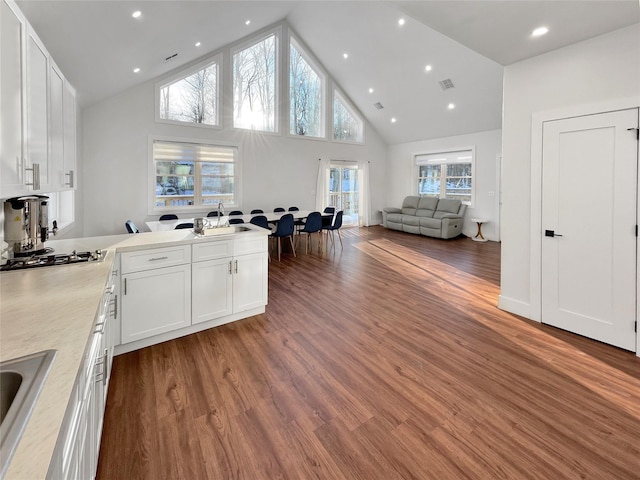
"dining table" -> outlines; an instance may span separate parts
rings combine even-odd
[[[303,220],[307,218],[309,214],[318,210],[301,210],[297,211],[268,212],[252,214],[234,215],[227,215],[220,217],[203,217],[205,220],[205,228],[214,228],[219,225],[227,225],[230,219],[242,219],[244,223],[249,223],[253,217],[263,215],[267,217],[267,221],[271,223],[277,223],[282,216],[286,214],[292,214],[295,220]],[[150,231],[154,232],[169,231],[175,229],[177,225],[184,223],[194,223],[194,217],[189,218],[181,218],[169,220],[155,220],[145,222]],[[322,217],[332,218],[334,214],[322,213]]]

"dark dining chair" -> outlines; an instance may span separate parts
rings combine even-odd
[[[159,219],[160,221],[167,220],[177,220],[178,218],[178,216],[174,214],[162,214]]]
[[[250,223],[261,227],[267,229],[271,230],[270,229],[269,223],[266,216],[264,215],[258,215],[252,218],[251,217]]]
[[[265,212],[261,209],[255,209],[251,210],[250,214],[262,214]]]
[[[269,238],[277,239],[278,257],[279,262],[281,258],[281,239],[285,237],[289,239],[294,256],[296,256],[295,248],[293,239],[294,229],[294,222],[293,215],[287,213],[282,216],[279,220],[277,224],[276,231],[271,234]]]
[[[335,207],[325,207],[323,211],[323,215],[322,222],[323,228],[332,224],[334,213],[335,215]]]
[[[308,249],[311,244],[311,236],[314,232],[318,234],[318,251],[321,252],[322,250],[322,240],[321,231],[323,227],[322,224],[322,216],[320,212],[311,212],[307,217],[303,227],[297,231],[299,235],[306,235],[305,244],[305,255],[308,251]]]
[[[229,212],[228,216],[239,215],[243,215],[243,212],[238,210],[236,210]]]
[[[139,233],[139,230],[133,221],[129,220],[128,219],[125,223],[125,225],[127,232],[131,234],[138,233]]]
[[[329,237],[329,233],[331,233],[332,244],[335,250],[335,232],[337,231],[341,246],[343,249],[343,245],[340,232],[340,228],[342,227],[343,219],[343,210],[337,212],[335,216],[334,221],[332,225],[325,226],[323,225],[322,229],[327,231],[327,237]]]
[[[297,231],[298,230],[305,224],[304,220],[300,219],[296,220],[294,220],[294,224]],[[290,212],[298,212],[299,210],[299,208],[295,206],[291,206],[293,207],[289,207],[288,210]]]
[[[193,222],[187,222],[185,223],[181,223],[177,225],[176,225],[174,229],[189,229],[194,227],[194,226]]]
[[[274,208],[273,212],[276,213],[283,212],[287,211],[284,208],[280,207],[275,207],[277,208]]]
[[[219,216],[219,212],[217,211],[210,211],[207,215],[207,217],[217,217]]]
[[[243,219],[241,218],[229,218],[228,222],[230,225],[233,224],[240,224],[245,223]]]

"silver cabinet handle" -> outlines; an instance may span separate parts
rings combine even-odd
[[[229,265],[228,263],[229,268],[228,272],[231,276],[232,272],[232,262],[233,261],[229,260]]]
[[[64,175],[69,177],[69,181],[65,183],[65,185],[71,187],[69,188],[74,188],[74,172],[75,171],[71,170],[69,172]]]
[[[238,261],[236,258],[235,263],[235,272],[237,275],[238,271]]]
[[[33,163],[31,167],[32,168],[25,168],[26,171],[31,171],[32,173],[32,182],[30,183],[25,183],[25,185],[32,186],[33,190],[40,190],[41,186],[40,185],[40,167],[39,163]]]
[[[157,257],[151,258],[147,261],[154,261],[165,260],[169,258],[170,257],[164,256],[162,257]]]

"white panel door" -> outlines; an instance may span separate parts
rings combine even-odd
[[[635,130],[628,129],[638,127],[638,109],[620,111],[546,122],[543,128],[542,243],[542,322],[629,350],[636,349],[636,335],[634,327],[636,319],[636,245],[638,162],[638,143]]]

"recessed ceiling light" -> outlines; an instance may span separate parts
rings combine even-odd
[[[195,45],[197,47],[201,46],[201,42],[196,42]]]
[[[398,120],[394,117],[391,118],[391,123],[396,123],[397,121]]]
[[[399,26],[403,26],[405,24],[405,20],[404,18],[400,18],[398,21]]]
[[[134,68],[133,72],[135,73],[139,73],[140,72],[140,68],[136,68],[138,67]]]
[[[432,66],[430,65],[426,65],[425,67],[425,71],[429,72],[430,71],[432,70]]]
[[[455,108],[455,104],[453,103],[449,103],[447,107],[450,111],[451,110]]]
[[[250,25],[251,21],[252,20],[246,20],[245,23],[245,25],[248,25],[246,26]]]
[[[369,93],[373,93],[374,91],[374,89],[373,88],[369,88]]]
[[[349,55],[347,54],[349,53],[343,53],[343,58],[346,59],[347,59]]]
[[[141,15],[141,11],[136,11],[132,13],[132,17],[135,18],[139,18]]]
[[[542,26],[533,30],[533,31],[531,34],[532,37],[537,37],[545,35],[549,30],[547,27],[543,26]]]

